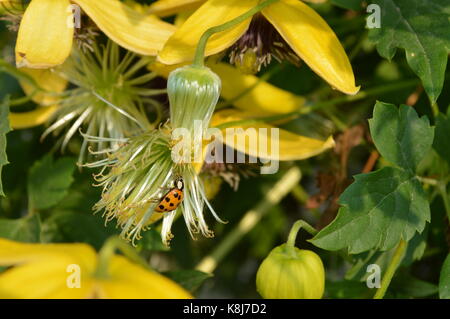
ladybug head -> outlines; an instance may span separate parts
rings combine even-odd
[[[184,186],[184,182],[182,178],[180,177],[178,177],[175,181],[175,187],[180,190],[183,190]]]

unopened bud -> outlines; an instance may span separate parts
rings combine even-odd
[[[323,296],[325,279],[324,268],[322,262],[319,256],[313,252],[308,250],[302,250],[295,247],[284,244],[273,249],[263,262],[260,267],[257,273],[256,282],[257,290],[262,297],[268,299],[319,299]]]
[[[202,121],[203,129],[207,129],[214,110],[220,95],[221,86],[221,82],[219,77],[207,67],[185,66],[175,70],[169,75],[167,87],[170,105],[170,112],[172,128],[184,128],[193,131],[194,121],[198,120]]]

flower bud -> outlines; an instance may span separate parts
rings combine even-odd
[[[171,122],[173,128],[185,128],[191,131],[193,130],[194,121],[198,120],[202,121],[203,129],[207,129],[212,115],[220,95],[221,86],[221,82],[219,77],[207,67],[188,66],[184,66],[170,73],[168,80],[167,89],[169,98]]]
[[[313,252],[308,250],[302,250],[295,247],[284,244],[273,249],[263,262],[260,267],[257,273],[256,282],[257,290],[262,297],[268,299],[319,299],[323,296],[325,279],[324,268],[322,262],[319,256]]]

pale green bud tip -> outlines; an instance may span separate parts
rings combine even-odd
[[[170,105],[170,109],[171,121],[173,128],[183,128],[192,129],[195,120],[199,120],[203,122],[203,128],[207,128],[220,95],[221,86],[221,82],[219,77],[207,67],[184,66],[175,70],[169,75],[167,87]]]
[[[263,262],[260,267],[257,273],[256,282],[257,290],[262,297],[268,299],[320,299],[323,295],[325,283],[325,276],[324,267],[319,256],[313,252],[308,250],[302,250],[284,244],[273,249]]]

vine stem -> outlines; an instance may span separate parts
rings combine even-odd
[[[290,247],[294,247],[297,236],[298,233],[301,228],[304,228],[307,232],[313,236],[315,236],[318,232],[316,229],[303,220],[297,220],[292,227],[288,236],[288,239],[286,244]]]
[[[135,250],[119,237],[115,236],[108,239],[100,250],[99,255],[97,267],[95,272],[95,276],[99,278],[108,278],[109,274],[108,270],[111,259],[114,255],[117,249],[121,251],[127,258],[136,263],[142,266],[147,269],[149,269],[148,264],[139,256]]]
[[[251,17],[255,14],[259,12],[264,8],[279,0],[266,0],[251,9],[243,14],[227,22],[217,26],[212,27],[205,31],[202,35],[198,43],[194,57],[193,66],[200,67],[204,67],[204,59],[205,51],[208,39],[214,34],[228,29],[238,24],[243,22],[247,19]]]
[[[236,227],[228,233],[228,234],[211,254],[202,259],[195,269],[208,273],[213,272],[219,263],[246,234],[253,229],[253,228],[270,209],[276,205],[298,184],[301,179],[301,170],[296,166],[289,169],[285,174],[266,194],[264,198],[258,203],[256,207],[247,212]]]
[[[380,288],[377,291],[374,296],[374,299],[382,299],[384,296],[392,280],[392,279],[406,252],[407,244],[403,239],[401,239],[389,264],[385,274],[383,277]]]

